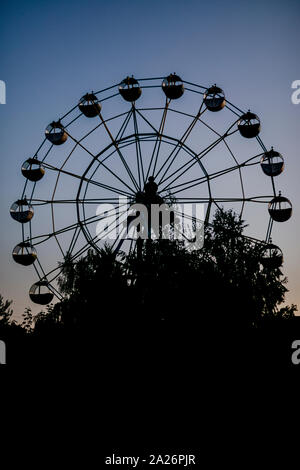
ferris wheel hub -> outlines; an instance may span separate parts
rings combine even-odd
[[[154,182],[154,177],[152,176],[150,177],[149,177],[147,182],[145,183],[143,191],[137,191],[134,198],[135,202],[136,203],[140,204],[144,204],[146,206],[150,206],[153,204],[159,204],[159,205],[164,203],[164,199],[158,194],[158,184]]]

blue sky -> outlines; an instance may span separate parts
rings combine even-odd
[[[272,145],[284,155],[287,169],[280,177],[279,189],[291,199],[294,209],[293,218],[284,224],[274,226],[273,241],[282,248],[285,258],[284,272],[289,278],[288,302],[300,303],[299,268],[299,172],[300,106],[291,103],[291,83],[300,78],[299,52],[300,26],[300,4],[298,0],[276,1],[223,1],[205,2],[192,0],[112,1],[81,0],[1,2],[0,32],[1,56],[0,79],[7,83],[7,105],[0,105],[1,172],[1,212],[0,291],[4,297],[13,299],[15,312],[19,315],[30,302],[26,293],[34,278],[34,271],[21,269],[11,260],[11,250],[19,240],[19,229],[9,216],[8,208],[20,195],[24,180],[20,172],[20,164],[35,151],[41,141],[47,124],[75,104],[87,90],[97,90],[118,82],[128,74],[140,77],[160,77],[175,71],[186,80],[209,85],[215,82],[222,86],[230,100],[244,109],[252,108],[261,118],[263,125],[261,136],[268,147]],[[255,179],[250,182],[255,188]]]

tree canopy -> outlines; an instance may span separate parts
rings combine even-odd
[[[160,322],[175,323],[183,325],[196,325],[200,330],[209,327],[222,329],[257,328],[264,322],[271,320],[292,318],[297,309],[295,305],[282,306],[285,298],[287,280],[283,275],[280,267],[271,269],[263,267],[261,261],[261,244],[244,236],[245,224],[234,212],[220,210],[216,212],[212,225],[206,226],[204,245],[201,249],[188,250],[182,241],[174,240],[146,240],[140,249],[128,254],[114,252],[108,245],[104,245],[100,252],[88,251],[87,255],[74,262],[67,256],[63,264],[58,284],[64,299],[34,316],[29,308],[24,312],[21,328],[28,334],[39,336],[71,335],[76,332],[87,333],[104,331],[108,325],[113,329],[143,325],[149,326]],[[0,297],[0,328],[7,328],[16,324],[11,320],[11,302]]]
[[[84,257],[73,263],[67,256],[58,283],[65,300],[48,309],[48,314],[40,317],[36,323],[36,328],[49,327],[49,321],[67,331],[97,329],[109,324],[114,326],[132,324],[150,323],[161,321],[187,323],[196,323],[200,326],[219,325],[236,329],[240,327],[258,327],[261,322],[271,319],[292,317],[296,309],[294,305],[281,307],[285,297],[287,280],[283,275],[280,268],[270,269],[263,267],[261,263],[261,244],[244,236],[245,223],[231,211],[219,210],[216,214],[213,223],[206,228],[204,245],[202,249],[191,251],[186,249],[182,241],[170,240],[146,240],[141,249],[128,255],[121,253],[114,253],[107,244],[97,254],[92,250]]]
[[[64,300],[49,305],[35,316],[29,307],[24,312],[22,325],[17,325],[12,319],[11,302],[0,297],[0,338],[6,340],[12,340],[15,344],[7,350],[15,353],[15,362],[58,361],[63,358],[76,363],[82,360],[83,351],[89,362],[99,361],[103,354],[113,370],[127,370],[129,364],[153,366],[154,356],[157,369],[171,368],[168,357],[172,357],[172,364],[189,363],[191,372],[196,367],[201,354],[205,355],[207,363],[211,364],[219,360],[219,349],[226,351],[228,364],[228,354],[231,347],[233,362],[238,360],[237,350],[245,349],[245,345],[236,343],[262,331],[284,331],[284,325],[288,325],[285,343],[290,348],[291,332],[295,333],[294,326],[294,313],[297,309],[295,305],[284,305],[287,279],[283,275],[280,267],[270,268],[262,266],[262,245],[244,235],[245,223],[231,211],[226,212],[221,210],[216,213],[212,225],[205,228],[204,245],[201,249],[188,250],[182,241],[160,239],[144,241],[140,249],[128,254],[113,251],[107,244],[98,253],[90,249],[86,255],[74,262],[68,255],[62,265],[58,285]],[[253,337],[248,348],[257,358],[257,364],[261,362],[260,351],[276,347],[263,337],[261,343],[262,349],[253,346]],[[280,361],[285,355],[277,353]]]

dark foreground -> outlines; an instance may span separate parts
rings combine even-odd
[[[36,365],[63,366],[99,367],[125,371],[132,373],[147,367],[159,370],[180,370],[181,366],[192,366],[195,374],[198,369],[220,367],[228,368],[241,367],[274,369],[281,368],[295,370],[300,359],[295,341],[300,340],[300,316],[291,319],[269,321],[254,329],[238,326],[222,324],[188,323],[164,321],[141,323],[105,324],[102,329],[66,332],[54,331],[46,334],[12,335],[1,331],[1,338],[6,344],[6,361],[8,366],[20,366],[31,367]]]
[[[103,469],[106,456],[137,456],[191,454],[197,455],[197,465],[184,468],[256,468],[259,462],[269,469],[280,453],[287,459],[293,450],[292,445],[287,454],[283,447],[282,434],[289,436],[288,424],[281,421],[289,415],[287,400],[277,386],[288,387],[286,372],[299,376],[300,366],[292,363],[292,343],[300,337],[300,317],[265,325],[257,330],[209,327],[205,329],[198,325],[163,322],[137,325],[108,325],[103,330],[69,336],[27,337],[18,340],[7,338],[7,366],[2,366],[22,379],[18,389],[23,403],[27,403],[24,423],[35,422],[36,443],[49,459],[53,458],[53,469],[61,458],[58,449],[62,447],[68,462],[80,462],[84,468],[92,468],[95,462]],[[53,440],[45,440],[43,435],[50,422],[54,429]],[[138,468],[157,468],[141,462]],[[291,403],[296,396],[291,388],[289,392]],[[133,467],[119,464],[120,469]],[[286,468],[292,468],[285,459]]]

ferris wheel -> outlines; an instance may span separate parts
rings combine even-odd
[[[244,111],[230,102],[219,85],[204,86],[183,80],[173,73],[166,77],[136,79],[132,76],[99,91],[86,93],[73,108],[47,126],[44,139],[36,152],[24,162],[21,169],[25,182],[20,198],[13,203],[10,210],[11,217],[21,225],[20,240],[11,253],[15,262],[26,267],[32,265],[35,271],[36,278],[28,293],[34,303],[45,305],[62,296],[55,284],[67,255],[69,260],[75,261],[90,248],[99,249],[110,230],[120,228],[112,244],[113,249],[120,250],[128,242],[130,251],[136,245],[137,237],[129,233],[128,223],[124,223],[125,208],[139,201],[149,205],[176,201],[176,204],[197,203],[205,205],[204,223],[209,224],[216,208],[231,208],[242,217],[247,206],[264,207],[266,224],[262,245],[262,265],[272,268],[282,265],[282,251],[270,241],[273,222],[285,222],[292,214],[292,203],[275,189],[275,179],[284,170],[284,159],[278,151],[266,147],[259,136],[261,125],[259,117],[249,110]],[[257,188],[248,188],[247,172],[252,172],[252,180],[264,176],[263,186],[270,188],[259,194]],[[99,230],[99,223],[105,217],[109,216],[109,222]]]

